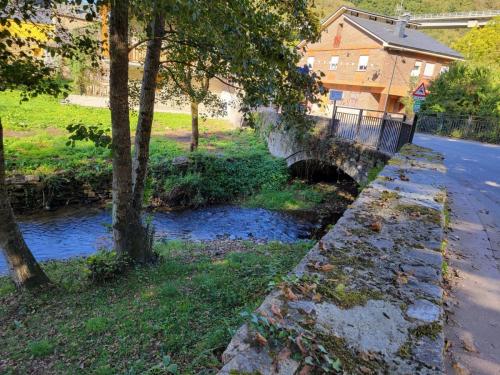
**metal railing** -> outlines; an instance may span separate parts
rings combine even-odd
[[[445,19],[464,18],[483,17],[487,18],[494,17],[500,15],[500,10],[486,10],[484,11],[480,11],[458,12],[445,13],[427,14],[419,14],[411,15],[410,20],[415,21],[433,19]]]
[[[405,114],[385,113],[384,112],[343,107],[337,107],[334,111],[331,122],[331,136],[352,141],[387,153],[394,154],[405,144],[411,141],[412,131],[413,124],[407,123]]]
[[[417,116],[416,124],[418,132],[456,138],[466,139],[492,143],[500,144],[500,118],[490,117],[466,116],[448,115],[444,113],[424,113]]]

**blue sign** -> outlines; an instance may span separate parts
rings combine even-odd
[[[422,98],[414,97],[413,112],[416,113],[420,112],[421,108],[422,103],[423,105],[424,99],[425,98]]]
[[[343,96],[343,92],[342,91],[334,90],[329,90],[329,100],[332,101],[338,101],[342,100]]]

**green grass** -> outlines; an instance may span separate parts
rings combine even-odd
[[[265,189],[258,193],[251,196],[242,203],[248,207],[261,207],[272,210],[285,210],[289,211],[306,210],[312,209],[320,204],[323,200],[327,193],[324,188],[324,186],[319,185],[313,186],[297,180],[281,189]]]
[[[227,121],[210,119],[202,122],[199,152],[189,154],[188,150],[191,125],[190,116],[185,114],[155,113],[152,138],[150,148],[150,179],[147,192],[148,198],[162,197],[164,204],[176,206],[194,206],[234,201],[251,197],[244,205],[278,210],[291,210],[312,209],[322,201],[324,194],[321,190],[302,183],[289,184],[291,177],[284,161],[271,156],[261,138],[251,130],[233,129]],[[101,123],[103,127],[109,128],[110,114],[108,109],[62,104],[59,99],[43,95],[20,105],[18,92],[2,92],[0,96],[0,115],[6,131],[5,141],[7,171],[9,175],[17,174],[36,175],[45,180],[51,179],[52,186],[65,186],[62,182],[74,178],[78,181],[98,186],[100,181],[108,181],[111,173],[111,156],[109,148],[96,148],[92,142],[77,142],[75,147],[67,146],[68,134],[65,127],[69,124],[79,122],[89,125]],[[172,158],[182,155],[189,155],[191,162],[186,171],[172,167]],[[170,191],[183,191],[183,196],[170,198]],[[135,128],[137,114],[131,114],[131,129]]]
[[[6,128],[17,131],[33,132],[38,129],[65,129],[68,124],[81,122],[88,125],[100,124],[109,128],[111,123],[110,112],[107,108],[95,108],[61,103],[62,98],[55,98],[44,95],[34,98],[26,102],[20,103],[20,97],[17,91],[11,92],[0,92],[0,116]],[[186,114],[168,113],[155,113],[153,131],[161,131],[181,129],[186,129],[190,124],[190,116]],[[207,128],[228,130],[227,122],[223,120],[210,119],[201,123],[201,131]],[[132,112],[130,116],[132,130],[135,130],[137,121],[137,112]]]
[[[82,123],[86,125],[100,125],[104,128],[110,129],[110,111],[105,108],[93,108],[60,103],[61,99],[43,95],[21,104],[19,100],[19,92],[0,92],[0,117],[5,130],[6,161],[8,173],[46,175],[67,170],[72,170],[79,174],[85,175],[88,171],[97,173],[103,169],[110,170],[110,150],[103,148],[97,148],[90,142],[77,142],[75,147],[65,146],[68,139],[67,125],[74,123]],[[151,149],[152,159],[173,157],[185,152],[187,147],[185,138],[179,141],[178,137],[187,137],[191,124],[190,116],[186,114],[155,113]],[[209,119],[200,123],[200,132],[218,135],[230,139],[235,136],[229,123],[225,120]],[[201,139],[201,148],[213,149],[216,138]],[[137,119],[137,113],[131,113],[131,131],[135,130]]]
[[[84,261],[77,259],[66,262],[51,262],[43,265],[58,288],[35,296],[27,292],[16,293],[7,278],[0,278],[0,359],[0,373],[29,373],[44,368],[44,373],[84,374],[109,373],[141,374],[161,363],[164,356],[168,354],[183,374],[206,373],[220,367],[220,355],[243,320],[242,311],[255,309],[262,301],[270,281],[279,279],[293,268],[311,246],[310,241],[287,245],[272,242],[266,245],[242,244],[245,251],[229,253],[219,258],[210,258],[202,253],[203,246],[176,241],[156,246],[163,260],[157,266],[135,269],[113,282],[97,286],[88,284],[83,271]]]

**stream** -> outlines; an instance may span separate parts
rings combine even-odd
[[[152,214],[152,220],[156,230],[156,239],[211,240],[220,238],[239,239],[272,240],[286,242],[292,242],[309,237],[312,223],[288,214],[257,208],[247,208],[227,205],[172,212],[156,212]],[[89,255],[101,248],[111,248],[111,235],[109,230],[111,222],[111,211],[98,208],[80,208],[65,208],[54,212],[18,217],[20,228],[29,247],[38,261],[53,259],[66,259],[72,257]],[[6,274],[8,269],[3,255],[0,259],[0,274]]]

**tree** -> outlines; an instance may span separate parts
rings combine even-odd
[[[218,71],[216,63],[209,61],[205,61],[200,58],[196,59],[197,55],[197,49],[190,47],[181,45],[176,48],[169,48],[168,55],[165,61],[161,61],[160,80],[161,91],[159,97],[167,101],[173,101],[180,105],[185,103],[189,103],[191,112],[191,139],[190,150],[193,151],[197,149],[199,144],[199,107],[202,103],[211,115],[219,115],[225,113],[226,109],[226,105],[218,96],[210,91],[210,80],[217,76]]]
[[[5,253],[12,279],[17,287],[24,287],[31,288],[41,286],[50,282],[48,278],[38,264],[26,243],[20,230],[17,224],[10,204],[8,192],[5,180],[5,166],[3,140],[3,129],[1,119],[0,120],[0,216],[3,220],[0,220],[0,246]]]
[[[56,75],[56,70],[33,52],[35,48],[45,51],[52,56],[59,56],[63,58],[71,58],[79,51],[92,49],[92,44],[87,35],[83,34],[77,37],[70,34],[62,27],[55,28],[45,25],[39,25],[40,16],[52,16],[56,5],[66,3],[65,1],[45,1],[43,7],[37,0],[25,0],[21,2],[10,2],[6,0],[0,0],[0,6],[2,10],[0,14],[0,91],[20,89],[23,101],[42,93],[56,96],[62,93],[66,87],[59,82]],[[31,288],[48,284],[49,280],[37,262],[26,243],[16,222],[10,203],[5,178],[5,167],[2,124],[0,119],[0,247],[5,254],[11,271],[11,275],[16,286]],[[93,17],[91,12],[88,17]]]
[[[464,63],[456,63],[451,65],[449,71],[440,75],[437,79],[433,81],[429,87],[430,94],[427,97],[422,107],[422,111],[444,112],[457,115],[500,116],[500,86],[494,82],[494,75],[489,69],[482,67],[474,67]]]
[[[318,22],[309,10],[307,1],[299,2],[288,0],[241,0],[229,2],[224,0],[188,2],[152,1],[123,1],[111,0],[110,47],[110,105],[112,114],[113,184],[113,229],[115,250],[140,262],[148,261],[150,252],[144,244],[150,244],[150,237],[141,222],[142,199],[146,177],[157,74],[156,60],[163,56],[168,60],[172,56],[182,57],[178,64],[188,66],[194,61],[211,62],[203,65],[201,70],[216,68],[215,78],[223,81],[228,80],[241,89],[240,94],[244,104],[242,108],[246,113],[258,106],[272,103],[281,107],[286,124],[305,130],[313,123],[307,119],[304,103],[308,100],[315,101],[320,89],[315,75],[298,70],[299,53],[294,47],[297,40],[304,39],[312,40],[318,37]],[[138,122],[133,162],[130,158],[130,135],[128,115],[128,94],[127,79],[128,51],[147,42],[144,76],[142,80]],[[127,19],[132,15],[151,31],[146,36],[127,49],[128,40]],[[160,17],[164,18],[165,29],[160,32],[152,24],[158,26]],[[178,54],[185,47],[189,47],[188,53]],[[156,42],[161,41],[161,52]]]
[[[453,47],[464,55],[468,63],[474,66],[478,66],[487,67],[497,72],[497,80],[500,84],[500,16],[488,22],[487,26],[474,28],[454,43]]]

